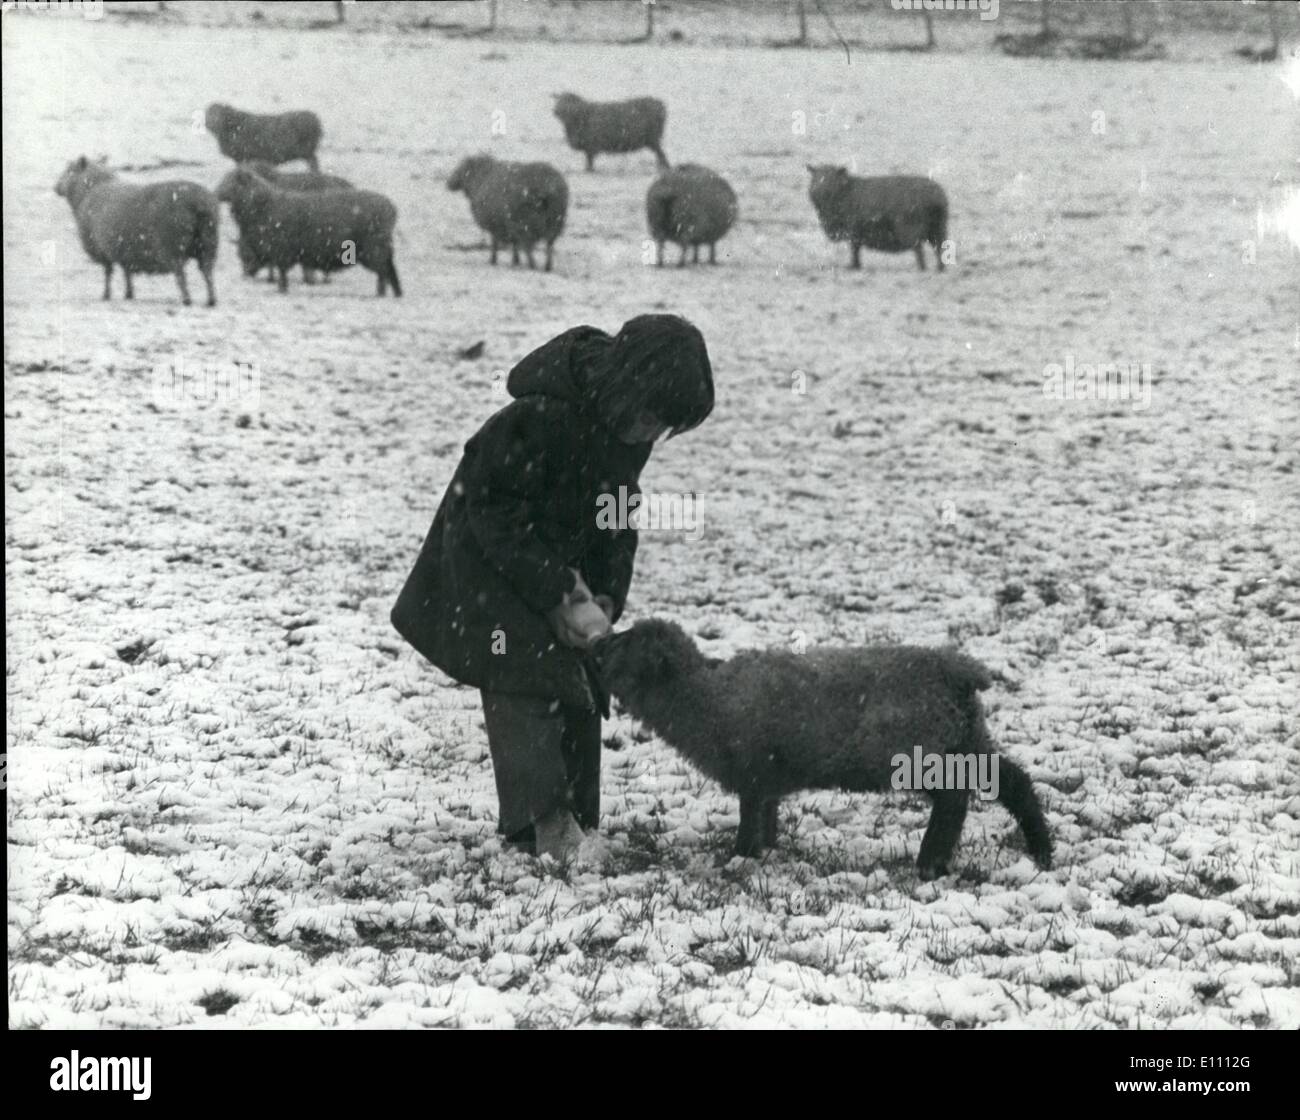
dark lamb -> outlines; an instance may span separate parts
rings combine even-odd
[[[615,102],[589,102],[572,93],[555,95],[554,115],[562,122],[569,147],[585,153],[587,170],[594,170],[594,156],[601,153],[625,153],[647,148],[654,153],[660,167],[670,166],[661,146],[666,119],[666,108],[661,100],[644,97]]]
[[[861,248],[893,253],[913,250],[920,270],[926,267],[922,246],[928,242],[935,252],[938,270],[944,271],[943,244],[947,240],[948,200],[942,188],[930,178],[914,176],[854,177],[845,168],[828,165],[808,166],[811,177],[809,194],[823,229],[830,240],[850,242],[852,268],[859,269]]]
[[[685,266],[688,248],[692,251],[694,263],[698,263],[700,245],[708,245],[710,264],[716,263],[716,243],[730,230],[738,215],[738,204],[735,192],[723,178],[708,168],[695,164],[681,164],[676,168],[667,170],[652,183],[647,193],[646,207],[649,232],[656,243],[656,264],[662,266],[665,241],[670,241],[680,246],[679,267]]]
[[[246,166],[266,181],[285,190],[313,193],[330,190],[355,189],[350,181],[342,177],[317,171],[286,172],[265,161],[249,161]],[[250,240],[240,239],[237,244],[242,267],[246,276],[254,276],[264,267],[268,268],[268,280],[275,281],[274,269],[269,262],[258,258],[257,250]],[[304,282],[314,283],[314,272],[304,267],[303,272]]]
[[[213,194],[198,184],[181,180],[148,185],[130,185],[119,180],[101,161],[92,163],[82,156],[68,165],[54,188],[57,194],[67,199],[73,211],[81,242],[90,259],[104,267],[104,300],[110,299],[112,266],[121,266],[125,279],[125,299],[134,299],[132,274],[174,273],[184,305],[192,304],[183,268],[190,258],[197,262],[207,287],[207,306],[216,305],[213,270],[217,254],[220,206]]]
[[[260,160],[278,164],[297,159],[304,159],[313,171],[318,170],[316,151],[322,136],[322,122],[314,112],[303,110],[264,115],[244,112],[222,103],[208,105],[205,117],[206,128],[216,137],[222,153],[237,162]]]
[[[545,244],[545,271],[552,269],[554,243],[564,228],[568,203],[568,188],[564,177],[551,165],[539,162],[525,163],[499,161],[486,154],[463,159],[448,181],[448,190],[463,192],[467,195],[474,220],[490,237],[490,263],[496,264],[499,245],[510,244],[512,252],[512,264],[519,265],[521,249],[526,256],[529,268],[535,268],[534,247],[539,241]]]
[[[391,201],[379,193],[361,190],[338,190],[313,193],[290,191],[271,185],[244,166],[227,174],[217,189],[217,198],[229,203],[250,259],[271,265],[277,271],[279,290],[288,291],[288,270],[295,265],[330,273],[357,263],[377,274],[377,294],[383,296],[390,284],[396,297],[403,294],[394,263],[393,236],[397,213]]]
[[[746,651],[725,662],[706,658],[677,624],[651,618],[597,642],[592,651],[608,688],[630,714],[646,724],[708,776],[741,798],[737,854],[754,855],[776,843],[779,799],[802,789],[889,790],[897,756],[911,759],[917,745],[928,764],[977,763],[980,755],[996,758],[996,797],[1020,825],[1029,853],[1042,868],[1050,867],[1052,844],[1039,802],[1024,771],[996,751],[988,735],[978,692],[992,683],[985,667],[954,650],[896,646],[788,651]],[[966,815],[970,784],[958,782],[926,790],[934,804],[918,857],[918,871],[926,880],[946,873]]]

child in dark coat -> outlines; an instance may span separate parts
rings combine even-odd
[[[703,422],[713,408],[712,372],[704,340],[695,326],[673,315],[645,315],[629,320],[615,337],[587,325],[568,330],[525,357],[510,373],[506,387],[514,399],[471,437],[391,616],[395,628],[424,656],[458,682],[480,688],[500,807],[498,830],[524,849],[562,859],[574,854],[583,832],[598,825],[602,704],[584,650],[621,615],[632,576],[637,530],[598,523],[601,495],[639,494],[638,478],[658,437],[687,431]]]

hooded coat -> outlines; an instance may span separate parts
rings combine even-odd
[[[560,644],[545,616],[576,586],[571,568],[578,570],[594,595],[609,595],[615,606],[614,621],[622,612],[632,575],[637,541],[636,529],[597,526],[598,498],[603,494],[639,494],[638,477],[654,445],[622,443],[594,412],[587,377],[614,341],[607,333],[585,325],[565,332],[523,358],[508,376],[507,389],[514,400],[490,418],[467,444],[412,570],[390,615],[395,628],[423,656],[458,682],[487,691],[539,696],[590,709],[594,703],[582,652]]]

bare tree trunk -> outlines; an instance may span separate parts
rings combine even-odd
[[[797,5],[797,14],[799,29],[797,44],[801,46],[805,46],[807,42],[807,22],[805,5],[804,0],[798,0]]]
[[[932,49],[937,46],[937,42],[934,33],[932,13],[928,10],[924,10],[923,15],[927,34],[926,49]]]
[[[1267,6],[1271,38],[1272,50],[1273,56],[1276,57],[1280,47],[1280,37],[1277,14],[1277,5],[1270,2]]]
[[[345,22],[345,6],[342,0],[335,0],[334,4],[336,20],[337,23],[341,24]]]
[[[646,26],[644,37],[647,41],[653,40],[654,34],[654,10],[655,0],[643,0],[646,14]]]
[[[1051,26],[1049,0],[1040,0],[1041,6],[1041,17],[1040,34],[1045,38],[1051,34]]]
[[[488,32],[495,32],[497,25],[497,0],[489,0],[489,17]]]

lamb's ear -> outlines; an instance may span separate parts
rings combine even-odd
[[[78,171],[87,169],[88,164],[87,156],[81,155],[75,162],[74,166]]]

